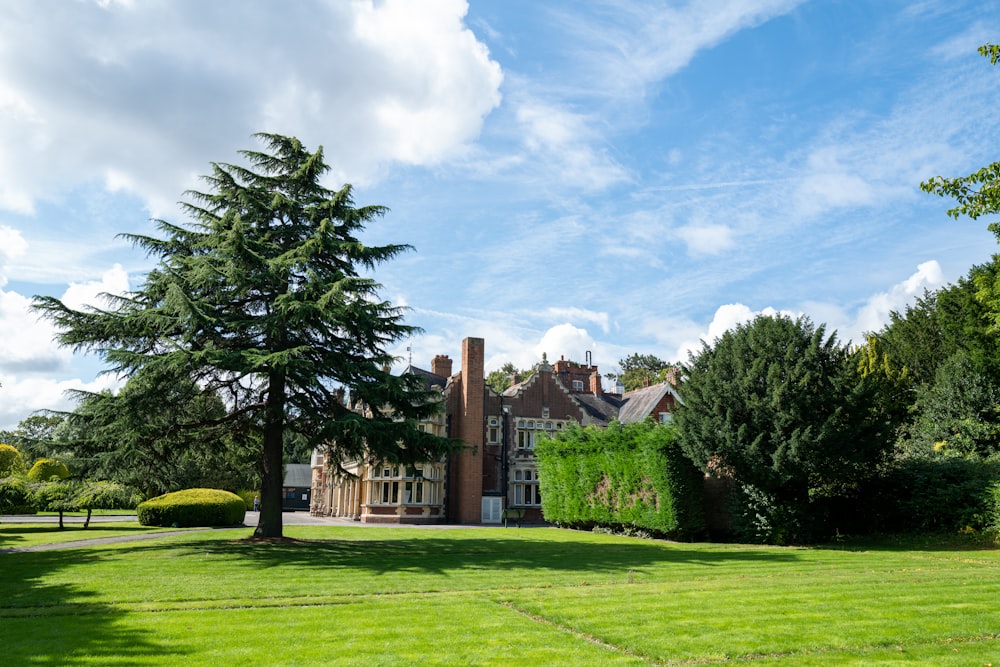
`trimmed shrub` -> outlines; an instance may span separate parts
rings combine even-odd
[[[624,425],[615,422],[605,429],[575,427],[559,433],[553,439],[541,441],[535,449],[544,518],[561,526],[586,529],[598,528],[683,538],[690,538],[704,534],[706,526],[703,508],[703,490],[702,475],[680,450],[673,428],[648,422]]]
[[[6,444],[0,444],[0,478],[11,476],[23,475],[25,472],[25,465],[22,454],[13,446]]]
[[[69,477],[70,473],[67,467],[63,462],[49,458],[39,458],[27,473],[28,479],[34,482],[43,482],[50,481],[54,478],[61,480]]]
[[[150,526],[177,526],[181,527],[200,526],[224,526],[241,524],[245,518],[246,504],[241,497],[231,492],[214,489],[189,489],[159,496],[141,503],[137,506],[137,517],[140,524]]]

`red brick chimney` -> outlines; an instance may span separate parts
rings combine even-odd
[[[456,416],[458,434],[468,448],[459,453],[456,463],[457,484],[453,492],[458,505],[457,520],[463,524],[479,524],[482,517],[483,463],[484,443],[484,402],[485,394],[484,371],[484,340],[480,338],[467,338],[462,341],[462,392],[460,413]]]
[[[590,376],[590,392],[596,396],[602,395],[601,376],[596,370],[596,367],[595,370]]]
[[[447,378],[450,378],[452,374],[453,362],[447,355],[442,355],[438,354],[432,359],[431,366],[431,373]]]

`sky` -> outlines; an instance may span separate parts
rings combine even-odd
[[[845,342],[860,342],[924,292],[952,283],[997,251],[986,222],[948,219],[949,202],[918,189],[929,177],[965,175],[1000,158],[1000,71],[975,52],[980,44],[1000,41],[1000,2],[951,0],[752,0],[630,1],[298,0],[292,4],[256,0],[6,0],[0,4],[0,429],[10,428],[39,409],[72,409],[65,390],[116,388],[124,379],[104,373],[101,358],[57,346],[53,327],[30,310],[33,295],[54,295],[73,307],[102,304],[99,295],[139,289],[152,262],[118,234],[156,234],[152,219],[187,223],[177,204],[214,162],[240,163],[239,150],[256,149],[255,131],[297,136],[310,150],[323,146],[331,189],[352,183],[356,204],[390,208],[363,233],[366,244],[404,243],[415,248],[376,269],[382,297],[407,308],[406,322],[424,331],[391,349],[401,360],[427,369],[436,353],[460,360],[463,337],[485,338],[487,372],[509,361],[526,368],[546,357],[593,361],[605,373],[635,351],[675,362],[760,312],[806,315]]]

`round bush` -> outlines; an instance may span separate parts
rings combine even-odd
[[[203,526],[225,526],[241,524],[245,517],[246,505],[243,499],[231,492],[214,489],[189,489],[159,496],[139,504],[137,508],[137,517],[140,524],[150,526],[176,526],[180,527]]]
[[[0,478],[11,476],[22,475],[25,471],[25,464],[21,453],[15,447],[5,444],[0,444]]]
[[[61,480],[69,477],[70,473],[66,465],[62,462],[54,459],[46,458],[39,458],[34,464],[28,472],[28,479],[36,482],[49,481],[54,477]]]

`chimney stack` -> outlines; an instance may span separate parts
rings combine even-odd
[[[451,378],[453,365],[452,360],[446,355],[441,355],[439,354],[434,357],[431,363],[431,371],[433,374],[447,378]]]

